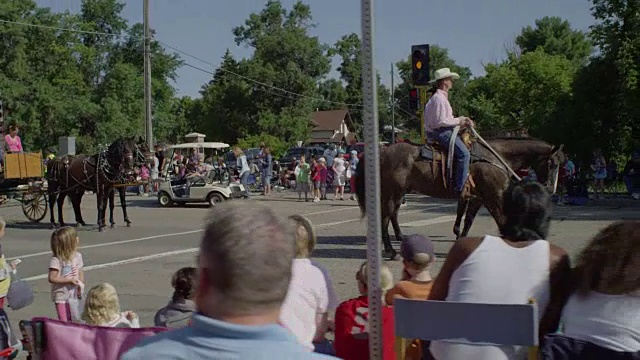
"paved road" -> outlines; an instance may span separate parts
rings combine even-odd
[[[159,208],[153,198],[130,196],[128,200],[130,218],[134,223],[132,228],[123,227],[121,210],[116,207],[116,217],[121,227],[99,234],[93,226],[80,230],[81,249],[85,262],[86,278],[89,286],[102,282],[110,282],[117,288],[123,310],[131,309],[140,314],[142,325],[151,325],[155,311],[166,304],[171,294],[170,277],[178,268],[193,265],[201,233],[200,229],[208,209],[202,206],[177,207],[169,209]],[[328,201],[317,203],[297,202],[295,194],[284,192],[268,198],[256,196],[254,201],[266,202],[283,215],[304,214],[316,225],[320,243],[313,255],[329,269],[339,296],[343,300],[356,295],[355,272],[366,256],[365,224],[354,201]],[[32,306],[9,314],[14,321],[35,316],[56,316],[50,297],[46,274],[50,256],[49,239],[51,232],[47,223],[34,225],[25,220],[19,207],[15,204],[0,207],[0,214],[7,220],[8,228],[1,247],[8,258],[18,257],[23,260],[18,274],[32,283],[37,298]],[[550,241],[566,248],[574,255],[582,248],[587,240],[608,223],[620,219],[640,219],[640,203],[631,201],[605,201],[585,207],[563,207],[555,209]],[[451,230],[456,206],[451,202],[410,195],[408,205],[402,209],[400,219],[405,234],[420,233],[430,236],[435,242],[438,255],[437,272],[454,239]],[[480,212],[471,234],[497,233],[496,226],[485,212]],[[95,202],[93,196],[86,196],[83,211],[85,220],[91,221],[95,213]],[[400,275],[400,261],[389,263],[396,277]],[[73,220],[72,208],[66,205],[66,220]]]

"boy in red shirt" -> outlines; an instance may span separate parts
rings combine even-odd
[[[360,296],[346,301],[340,304],[335,313],[334,346],[337,357],[346,360],[369,360],[368,329],[368,318],[367,273],[367,262],[364,261],[356,275]],[[393,308],[385,305],[383,300],[382,317],[383,360],[395,360],[395,347],[394,315]],[[380,268],[380,284],[383,292],[382,297],[384,299],[386,292],[393,287],[393,275],[387,266],[383,264]]]

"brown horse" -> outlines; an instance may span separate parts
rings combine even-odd
[[[391,221],[397,240],[402,240],[402,235],[398,219],[399,210],[404,194],[413,191],[437,198],[453,198],[451,187],[444,179],[442,163],[433,160],[434,154],[429,158],[429,151],[423,154],[422,145],[398,143],[381,150],[380,155],[381,185],[382,239],[384,246],[384,256],[393,259],[397,256],[391,244],[388,228]],[[484,146],[477,143],[472,143],[470,173],[475,185],[470,198],[458,200],[458,209],[454,232],[458,237],[467,235],[480,208],[484,205],[499,226],[505,221],[502,212],[502,193],[509,183],[510,177],[509,172],[493,154]],[[533,168],[540,182],[546,183],[549,189],[554,191],[559,166],[563,160],[562,145],[557,147],[543,141],[531,138],[498,138],[486,141],[512,169]],[[364,216],[366,211],[365,204],[365,191],[364,156],[357,165],[356,175],[356,191],[360,208]],[[460,222],[466,211],[464,229],[460,234]]]
[[[83,155],[73,156],[64,156],[48,163],[48,180],[49,204],[52,228],[56,226],[53,209],[56,202],[58,206],[58,216],[61,226],[65,226],[62,211],[64,200],[68,195],[72,204],[78,226],[86,225],[82,217],[80,206],[83,195],[86,190],[95,192],[98,200],[98,225],[100,232],[106,228],[104,220],[107,202],[110,202],[110,220],[113,228],[114,223],[113,219],[114,185],[125,182],[127,175],[134,166],[145,161],[145,155],[148,151],[146,144],[136,144],[132,138],[118,140],[109,146],[107,150],[92,156]],[[129,227],[130,223],[127,215],[124,191],[118,188],[125,221]]]

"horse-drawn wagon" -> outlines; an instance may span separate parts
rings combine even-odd
[[[41,152],[32,152],[28,153],[8,153],[3,156],[3,164],[2,173],[0,177],[0,195],[2,198],[0,205],[11,199],[17,199],[20,201],[24,215],[30,220],[34,222],[39,222],[46,216],[47,210],[47,183],[44,178],[44,170],[43,157]]]

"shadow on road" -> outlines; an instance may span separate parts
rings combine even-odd
[[[334,245],[345,246],[338,248],[317,248],[313,251],[312,256],[313,258],[342,259],[366,259],[366,237],[362,236],[319,236],[317,239],[317,243],[321,245]],[[431,237],[434,242],[453,242],[456,240],[450,239],[446,239],[442,236]],[[399,253],[400,242],[395,240],[395,239],[392,235],[392,245]],[[447,253],[436,252],[436,256],[439,258],[445,258]],[[349,248],[346,246],[360,246],[363,248]]]

